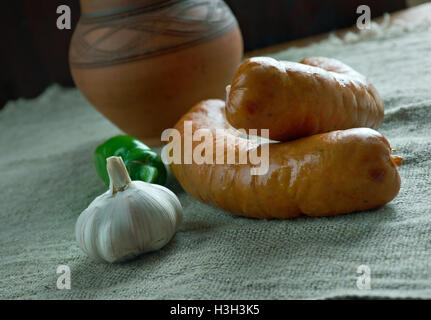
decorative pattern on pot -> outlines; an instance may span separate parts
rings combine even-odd
[[[85,14],[81,17],[79,26],[76,30],[71,44],[75,50],[71,52],[70,60],[73,67],[95,67],[148,58],[168,53],[206,41],[225,33],[235,27],[237,23],[228,6],[223,1],[201,0],[184,1],[180,0],[173,0],[154,3],[144,3],[119,10],[103,12],[96,14]]]

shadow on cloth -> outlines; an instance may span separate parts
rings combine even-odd
[[[391,223],[396,215],[395,209],[389,204],[382,208],[368,212],[355,213],[342,216],[317,218],[303,217],[292,220],[255,220],[243,218],[253,223],[243,224],[214,228],[209,224],[193,221],[187,222],[182,231],[175,236],[164,248],[156,252],[144,254],[133,261],[113,264],[97,263],[84,256],[78,260],[71,270],[74,278],[74,288],[81,290],[95,290],[99,288],[107,288],[119,285],[123,286],[129,282],[132,286],[136,281],[143,285],[146,280],[154,281],[159,277],[161,282],[167,277],[173,279],[182,274],[187,270],[171,267],[183,259],[184,250],[187,250],[189,271],[200,277],[210,277],[214,270],[208,265],[217,265],[218,270],[222,269],[231,270],[232,266],[237,266],[237,270],[242,274],[248,269],[261,267],[280,259],[280,256],[285,256],[285,264],[279,267],[289,269],[289,260],[300,257],[308,257],[312,259],[318,256],[326,256],[327,248],[342,247],[346,250],[354,250],[374,233],[379,232],[380,224]],[[200,235],[205,235],[203,241],[186,242],[184,238],[196,236],[196,232]],[[223,250],[213,250],[209,253],[207,248],[215,241],[224,246]],[[261,224],[273,224],[269,231],[261,232]],[[304,246],[309,249],[304,252]],[[202,257],[204,250],[206,255]],[[327,256],[330,262],[331,257]],[[337,264],[337,260],[332,263]]]

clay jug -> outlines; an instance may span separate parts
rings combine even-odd
[[[81,0],[81,16],[72,38],[69,56],[72,75],[77,86],[94,107],[126,133],[139,138],[149,145],[159,145],[162,131],[167,128],[171,128],[188,109],[201,100],[209,98],[225,98],[225,88],[230,82],[242,58],[243,44],[237,21],[227,5],[222,0]]]

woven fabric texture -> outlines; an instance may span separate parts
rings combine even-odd
[[[431,298],[431,72],[431,36],[427,24],[409,30],[400,26],[394,31],[375,30],[359,36],[348,35],[344,40],[333,38],[305,48],[295,48],[272,55],[278,58],[297,61],[307,56],[321,55],[339,59],[366,75],[379,91],[385,103],[385,118],[381,131],[404,158],[404,165],[399,169],[402,180],[401,192],[391,203],[377,210],[327,218],[301,218],[285,221],[254,220],[232,216],[218,209],[198,202],[183,192],[173,178],[168,186],[178,195],[184,209],[184,221],[174,239],[160,251],[145,255],[134,261],[118,264],[94,263],[78,248],[74,236],[74,227],[78,216],[96,196],[105,191],[105,186],[97,176],[92,161],[92,152],[96,146],[119,131],[92,108],[76,89],[63,89],[54,85],[37,99],[12,101],[0,113],[0,231],[0,298],[7,299],[312,299],[350,297]],[[68,265],[71,271],[71,290],[58,290],[56,284],[59,276],[56,272],[58,265]],[[368,265],[371,271],[371,290],[360,290],[356,284],[359,265]]]

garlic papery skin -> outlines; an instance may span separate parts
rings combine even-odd
[[[174,193],[165,187],[140,181],[131,181],[121,157],[109,157],[107,161],[107,167],[110,179],[110,189],[98,197],[82,212],[77,221],[75,228],[76,240],[83,251],[96,261],[116,262],[131,259],[143,253],[157,250],[163,247],[172,239],[182,220],[182,206]]]

